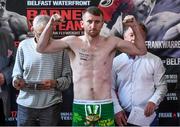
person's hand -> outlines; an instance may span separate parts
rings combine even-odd
[[[56,13],[57,14],[53,14],[50,19],[51,23],[52,24],[56,22],[65,22],[63,18],[63,17]]]
[[[116,123],[120,126],[127,125],[127,117],[124,111],[121,111],[115,114],[115,119]]]
[[[138,26],[138,24],[134,16],[132,15],[127,15],[123,20],[123,25],[131,27]]]
[[[153,114],[155,110],[156,106],[156,104],[152,102],[148,102],[146,106],[144,111],[144,115],[147,117]]]
[[[42,81],[43,87],[43,89],[46,90],[53,88],[55,88],[57,84],[56,80],[44,80]]]
[[[5,80],[4,76],[1,72],[0,74],[0,86],[4,84]]]
[[[14,80],[14,87],[18,90],[23,89],[21,88],[25,87],[25,81],[21,78],[16,78],[18,79]]]

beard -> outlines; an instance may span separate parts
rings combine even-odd
[[[99,30],[93,29],[94,30],[90,30],[87,32],[89,36],[94,37],[98,36],[100,32]]]

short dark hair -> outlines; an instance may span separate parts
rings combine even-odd
[[[83,16],[86,12],[90,12],[89,13],[94,15],[97,16],[101,16],[102,15],[103,17],[103,13],[98,7],[94,6],[91,6],[87,8],[83,11]]]

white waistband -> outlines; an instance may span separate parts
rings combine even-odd
[[[76,104],[107,104],[112,103],[112,99],[98,100],[84,100],[74,99],[73,103]]]

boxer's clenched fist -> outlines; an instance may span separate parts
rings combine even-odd
[[[133,15],[128,15],[124,18],[123,23],[133,22],[134,18],[135,19]]]
[[[137,25],[138,24],[134,16],[132,15],[127,15],[123,20],[123,24],[126,26],[132,26],[130,27]]]
[[[51,17],[51,23],[58,22],[65,22],[63,18],[62,19],[62,15],[61,17],[60,15],[56,13],[57,14],[53,14]]]

